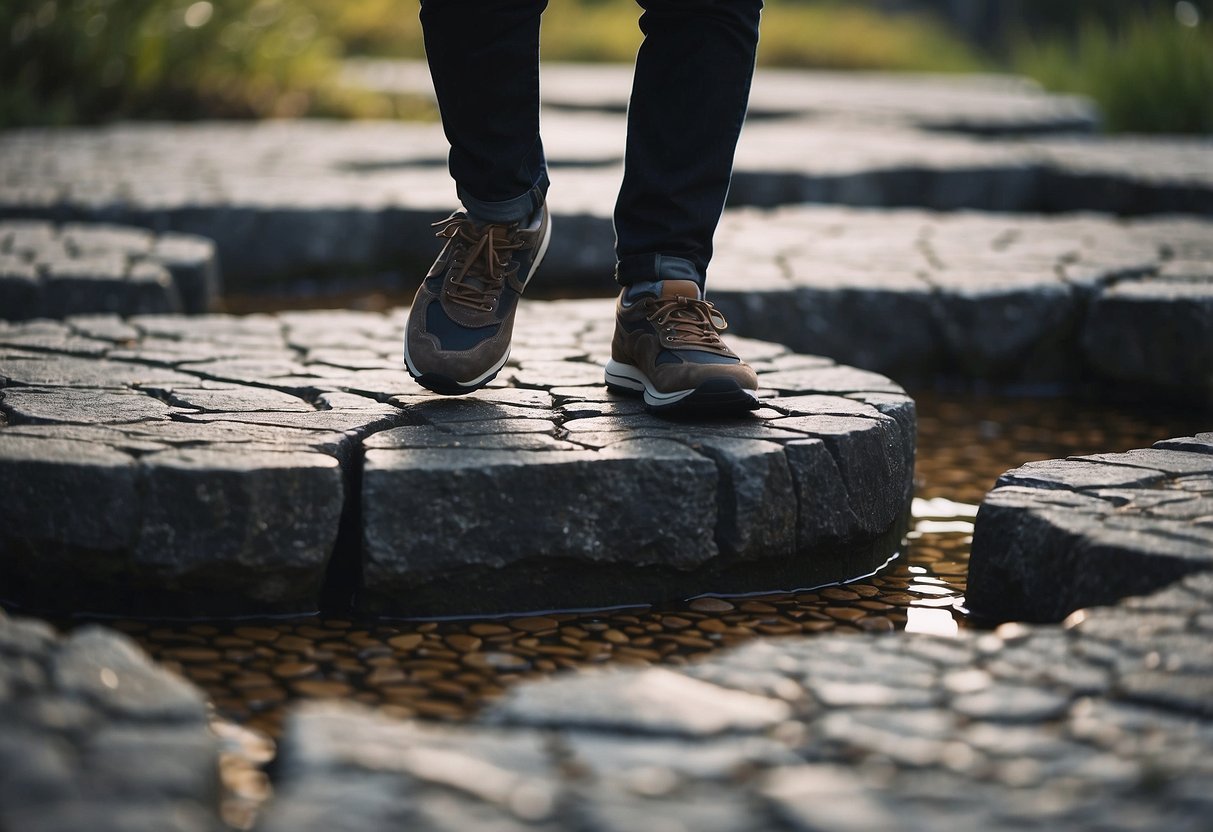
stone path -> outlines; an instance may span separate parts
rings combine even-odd
[[[398,351],[405,313],[293,313],[276,316],[90,317],[0,326],[0,502],[22,520],[0,529],[0,571],[8,600],[58,610],[212,615],[314,610],[323,589],[338,593],[359,582],[362,609],[403,614],[502,612],[652,601],[726,587],[739,591],[817,585],[872,571],[895,551],[910,498],[915,433],[913,402],[889,379],[757,341],[737,344],[759,371],[766,406],[748,419],[708,424],[663,422],[604,392],[600,377],[614,319],[608,302],[527,303],[519,316],[513,358],[494,386],[466,399],[441,399],[426,394],[399,369]]]
[[[1090,133],[1098,126],[1099,116],[1092,102],[1080,97],[1047,93],[1029,79],[1005,75],[951,75],[900,73],[809,71],[759,68],[754,76],[748,116],[753,120],[808,116],[880,126],[891,125],[929,130],[990,135],[1019,135],[1060,133]],[[547,62],[540,64],[544,106],[550,109],[624,114],[632,85],[633,67],[621,64],[574,64]],[[424,61],[365,59],[348,61],[345,76],[350,83],[372,90],[433,98],[433,86]]]
[[[205,238],[171,232],[157,235],[142,229],[99,224],[69,224],[59,227],[44,221],[0,220],[0,319],[60,318],[76,314],[110,313],[133,314],[208,312],[219,296],[219,277],[214,245]]]
[[[1108,387],[1165,388],[1188,400],[1213,402],[1213,221],[1175,218],[1122,221],[1091,215],[1056,217],[804,207],[727,212],[718,234],[718,249],[709,278],[712,296],[737,332],[757,333],[797,349],[910,380],[948,376],[1024,382],[1104,383]]]
[[[1075,616],[1066,628],[1006,625],[993,633],[963,632],[956,640],[921,636],[841,636],[757,642],[681,670],[652,669],[566,675],[512,689],[475,726],[452,728],[400,722],[341,704],[303,707],[289,724],[279,763],[278,791],[258,830],[454,828],[631,830],[641,828],[723,830],[1119,829],[1207,829],[1213,740],[1212,576],[1205,574],[1151,596]]]
[[[0,216],[118,223],[199,234],[215,240],[230,290],[244,290],[282,279],[321,274],[334,286],[353,275],[383,272],[411,275],[434,256],[429,224],[456,206],[453,186],[445,171],[445,141],[437,124],[271,122],[267,123],[122,124],[104,127],[0,132]],[[746,128],[739,148],[730,200],[735,205],[772,206],[809,201],[861,206],[1034,211],[1096,210],[1112,213],[1213,213],[1213,144],[1200,140],[1087,137],[993,139],[858,122],[797,118],[755,121]],[[553,164],[552,200],[557,230],[541,280],[604,291],[613,263],[610,215],[619,181],[625,122],[616,114],[552,112],[544,118],[544,136]]]
[[[220,745],[208,727],[205,702],[198,689],[154,664],[126,637],[99,627],[88,627],[58,639],[50,627],[30,619],[9,619],[0,611],[0,829],[34,832],[74,832],[85,828],[99,832],[205,832],[222,829],[219,817],[220,787],[217,760]]]
[[[975,614],[996,620],[1017,619],[1057,621],[1076,609],[1167,585],[1190,573],[1213,569],[1213,433],[1162,441],[1150,449],[1030,463],[1003,475],[985,500],[977,520],[970,566],[968,604]]]

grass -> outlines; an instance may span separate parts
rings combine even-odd
[[[1082,25],[1074,39],[1051,38],[1037,41],[1022,36],[1013,52],[1012,65],[1017,70],[1036,79],[1050,89],[1084,94],[1093,98],[1104,112],[1106,129],[1113,132],[1176,133],[1213,133],[1213,28],[1207,20],[1192,26],[1181,25],[1171,13],[1134,17],[1119,26],[1092,20]]]
[[[889,15],[855,2],[767,0],[758,62],[769,66],[891,70],[966,71],[983,68],[982,58],[938,21],[923,15]],[[584,62],[631,62],[642,39],[637,23],[640,11],[634,0],[554,0],[545,12],[542,25],[542,53],[544,60]],[[423,53],[421,33],[415,6],[403,7],[399,0],[305,0],[316,14],[330,22],[332,32],[354,54],[384,57],[421,57]]]

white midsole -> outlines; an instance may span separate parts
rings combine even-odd
[[[659,406],[673,404],[694,393],[694,388],[670,392],[657,391],[640,369],[635,366],[609,359],[605,368],[605,382],[644,393],[644,402],[651,406]]]
[[[546,254],[551,237],[551,231],[552,221],[549,215],[546,231],[540,246],[522,285],[524,290]],[[487,371],[473,379],[465,381],[451,379],[456,385],[464,387],[472,387],[480,385],[486,379],[499,372],[508,360],[511,350],[507,348],[505,355]],[[409,352],[407,334],[404,343],[404,359],[411,375],[415,378],[422,375],[413,362]]]

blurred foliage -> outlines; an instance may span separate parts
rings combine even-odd
[[[302,3],[287,0],[0,0],[0,33],[8,36],[0,55],[0,125],[87,122],[122,116],[157,118],[294,116],[298,115],[381,116],[408,115],[417,104],[339,87],[336,81],[343,44],[330,33],[325,20]]]
[[[854,0],[767,0],[759,56],[761,64],[775,66],[857,69],[960,71],[979,69],[983,63],[976,52],[934,18],[921,14],[889,15]],[[553,0],[544,14],[542,26],[542,51],[545,61],[631,62],[640,44],[641,36],[637,23],[640,10],[634,0]],[[423,56],[422,37],[414,5],[406,13],[399,0],[301,0],[318,15],[332,21],[330,32],[347,45],[350,54],[390,57]]]
[[[1084,94],[1093,98],[1103,110],[1108,131],[1195,133],[1213,133],[1213,27],[1207,17],[1191,16],[1182,24],[1173,9],[1146,15],[1138,13],[1126,21],[1108,22],[1092,18],[1081,25],[1074,37],[1055,36],[1037,39],[1022,34],[1012,52],[1014,68],[1053,89]]]
[[[0,125],[89,122],[125,117],[160,118],[314,116],[436,118],[428,100],[348,89],[340,85],[340,60],[347,55],[421,57],[423,52],[417,0],[0,0]],[[1103,106],[1111,129],[1213,131],[1213,50],[1208,22],[1186,27],[1177,24],[1170,0],[1018,0],[1006,6],[1022,13],[1009,64],[1053,88],[1090,94]],[[962,71],[989,68],[993,62],[924,8],[944,14],[953,0],[768,0],[758,56],[762,65],[843,69]],[[640,43],[635,0],[553,0],[543,20],[543,55],[546,60],[631,61]],[[1213,0],[1198,0],[1191,8],[1213,13]]]
[[[922,14],[884,14],[857,2],[835,3],[789,3],[769,2],[764,12],[758,59],[762,65],[786,67],[907,71],[960,72],[983,70],[985,61],[977,52],[935,18]]]

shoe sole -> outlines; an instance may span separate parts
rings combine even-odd
[[[508,360],[510,352],[508,347],[502,358],[486,372],[469,381],[460,381],[440,373],[433,372],[423,373],[416,368],[409,353],[407,335],[404,341],[403,356],[408,373],[418,384],[434,393],[452,396],[465,395],[483,387],[494,379]],[[522,285],[523,292],[544,258],[551,239],[552,221],[549,215],[544,237]]]
[[[644,373],[637,367],[610,359],[605,367],[605,378],[608,389],[614,392],[633,395],[641,394],[646,405],[651,412],[663,414],[703,414],[720,415],[746,413],[760,406],[756,397],[733,379],[725,377],[708,379],[694,388],[668,392],[658,391]]]

